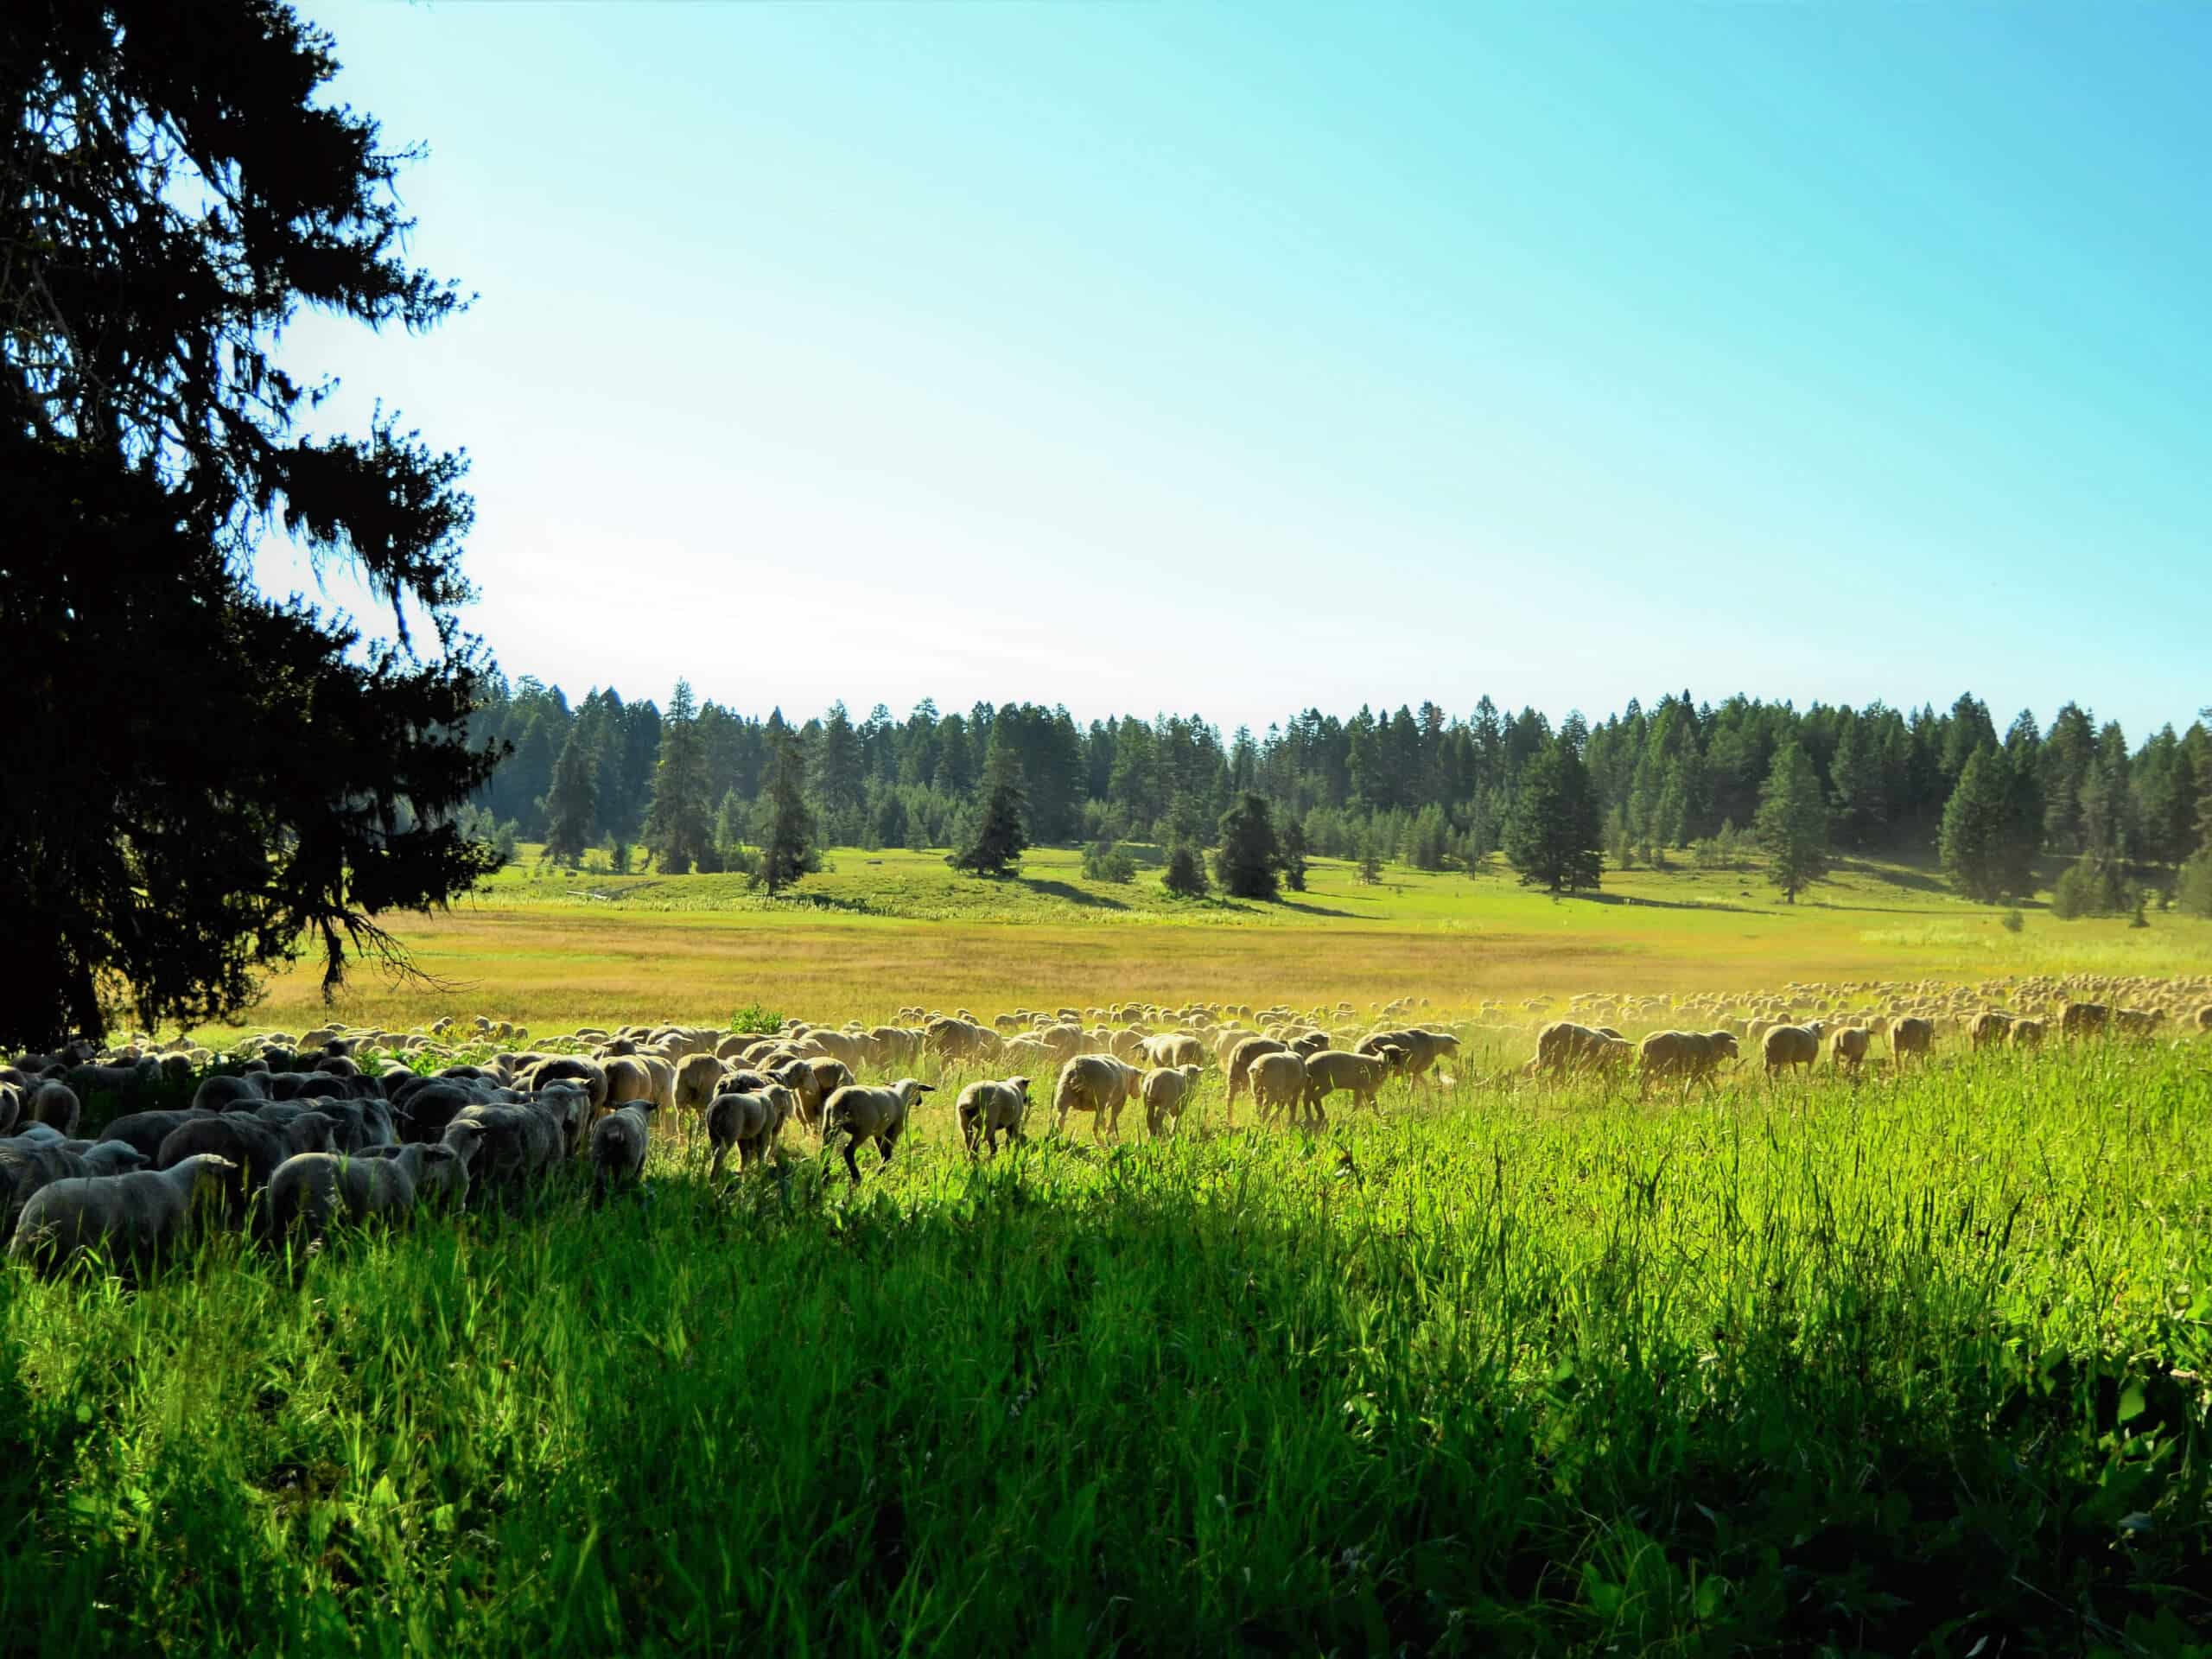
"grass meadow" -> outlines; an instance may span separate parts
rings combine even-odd
[[[781,1162],[715,1192],[664,1141],[643,1192],[597,1207],[558,1185],[518,1213],[478,1211],[395,1236],[347,1236],[296,1264],[219,1236],[144,1290],[3,1274],[0,1628],[16,1653],[1133,1652],[2204,1654],[2212,1637],[2206,1371],[2212,1352],[2212,1045],[2096,1046],[2036,1058],[1951,1056],[1925,1071],[1637,1101],[1631,1090],[1455,1087],[1305,1132],[1222,1130],[1217,1073],[1189,1133],[1099,1148],[1085,1129],[971,1166],[938,1096],[891,1163],[854,1192],[794,1128]]]
[[[401,1029],[459,1009],[518,1020],[539,1031],[646,1019],[717,1022],[754,1003],[814,1020],[882,1019],[904,1004],[992,1010],[1037,1003],[1200,999],[1305,1006],[1348,998],[1363,1007],[1413,991],[1446,1009],[1545,993],[1761,989],[1795,981],[1986,977],[2078,969],[2112,974],[2202,973],[2212,962],[2212,922],[2156,911],[2141,930],[2120,918],[2062,922],[2031,904],[2012,932],[2001,911],[1960,901],[1925,868],[1851,861],[1791,906],[1752,872],[1609,871],[1602,894],[1560,900],[1522,887],[1500,866],[1478,876],[1387,867],[1382,882],[1363,885],[1348,862],[1313,860],[1308,890],[1273,904],[1171,899],[1154,867],[1127,886],[1085,880],[1074,850],[1033,850],[1016,880],[983,881],[952,873],[939,854],[837,849],[828,870],[775,900],[748,890],[741,875],[667,877],[543,869],[526,855],[449,912],[404,921],[397,931],[435,983],[381,981],[367,969],[327,1008],[312,963],[278,976],[253,1021],[294,1032],[331,1017]]]

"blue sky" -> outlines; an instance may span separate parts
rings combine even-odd
[[[1859,702],[1984,696],[1999,717],[2076,696],[2140,732],[2212,700],[2212,7],[1554,4],[1410,8],[1280,3],[308,4],[346,64],[337,92],[432,154],[404,177],[418,259],[480,296],[470,314],[420,340],[300,325],[294,361],[340,372],[350,417],[376,396],[474,459],[474,626],[511,672],[664,697],[675,677],[743,709],[1034,698],[1090,715],[1170,709],[1260,726],[1299,707],[1499,699],[1599,715],[1667,689]]]

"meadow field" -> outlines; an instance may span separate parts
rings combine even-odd
[[[575,1182],[391,1236],[345,1236],[296,1265],[222,1235],[145,1288],[0,1274],[0,1359],[11,1408],[0,1421],[0,1627],[11,1653],[1134,1652],[2204,1654],[2212,1642],[2206,1370],[2212,1351],[2212,1044],[1949,1056],[1928,1071],[1637,1101],[1631,1090],[1454,1087],[1308,1131],[1220,1132],[1217,1074],[1200,1129],[1166,1141],[1045,1140],[971,1166],[938,1096],[891,1164],[855,1189],[795,1131],[780,1162],[716,1192],[664,1141],[643,1192],[594,1207]]]
[[[1939,1054],[1929,1068],[1766,1082],[1748,1065],[1707,1092],[1515,1077],[1521,1053],[1468,1049],[1447,1081],[1301,1129],[1226,1123],[1218,1070],[1175,1136],[1099,1142],[1083,1121],[977,1163],[963,1153],[946,1086],[861,1184],[796,1123],[769,1165],[716,1185],[675,1135],[658,1132],[644,1187],[598,1204],[572,1167],[525,1196],[293,1255],[219,1233],[147,1284],[1,1273],[0,1631],[23,1653],[1461,1653],[2212,1654],[2212,1036],[2160,1040]],[[1797,980],[1999,980],[2024,973],[2202,974],[2212,927],[2174,916],[2078,925],[1961,905],[1911,867],[1856,865],[1790,907],[1748,875],[1666,872],[1609,876],[1604,899],[1554,901],[1497,875],[1356,874],[1325,860],[1286,905],[1173,902],[1149,870],[1127,887],[1085,882],[1073,854],[1033,853],[1017,882],[963,880],[929,855],[842,852],[795,897],[770,903],[733,878],[506,869],[471,900],[403,933],[441,987],[360,981],[331,1009],[289,976],[252,1019],[295,1032],[329,1018],[396,1027],[480,1011],[550,1034],[585,1021],[879,1017],[906,1003],[997,1010],[1145,996],[1313,1003],[1427,996],[1437,1016],[1538,994],[1775,988]]]
[[[1520,885],[1502,865],[1477,876],[1386,865],[1381,882],[1364,884],[1349,862],[1313,860],[1307,891],[1274,903],[1172,899],[1152,867],[1125,885],[1086,880],[1075,850],[1033,849],[1014,880],[980,880],[954,874],[937,852],[834,850],[827,870],[774,900],[749,889],[743,875],[621,875],[541,868],[528,846],[522,857],[447,912],[403,920],[396,931],[436,984],[384,981],[365,969],[327,1009],[311,965],[278,976],[252,1022],[293,1031],[331,1019],[402,1028],[454,1011],[480,1012],[547,1030],[639,1020],[725,1022],[735,1008],[758,1005],[810,1020],[882,1019],[904,1004],[991,1010],[1048,1001],[1088,1006],[1132,998],[1369,1005],[1414,991],[1442,1009],[1467,1010],[1483,1001],[1586,991],[1753,991],[1796,981],[1999,977],[2025,973],[2187,974],[2212,965],[2212,922],[2154,910],[2144,929],[2117,918],[2060,922],[2037,903],[2021,907],[2017,933],[1999,910],[1959,900],[1927,867],[1853,860],[1790,906],[1754,871],[1608,871],[1601,895],[1556,899]],[[236,1035],[213,1027],[198,1035],[219,1047]]]

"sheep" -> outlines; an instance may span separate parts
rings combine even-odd
[[[2105,1034],[2111,1022],[2112,1010],[2107,1005],[2092,1002],[2069,1001],[2062,1011],[2060,1025],[2062,1034],[2069,1038]]]
[[[589,1155],[594,1175],[596,1195],[602,1199],[612,1186],[641,1181],[649,1147],[651,1117],[659,1108],[651,1098],[632,1099],[594,1123],[589,1141]]]
[[[1763,1042],[1763,1054],[1767,1077],[1771,1079],[1794,1066],[1811,1066],[1818,1060],[1824,1026],[1822,1021],[1811,1021],[1802,1025],[1783,1025],[1768,1031]]]
[[[1908,1056],[1917,1055],[1924,1063],[1929,1053],[1936,1033],[1933,1020],[1916,1016],[1903,1016],[1891,1020],[1888,1031],[1893,1065],[1902,1071]]]
[[[530,1068],[521,1078],[525,1087],[537,1092],[556,1082],[581,1083],[587,1090],[591,1113],[594,1115],[607,1104],[608,1083],[605,1068],[594,1061],[572,1056],[548,1058]]]
[[[77,1094],[64,1083],[50,1079],[39,1084],[30,1090],[24,1102],[22,1116],[25,1121],[47,1124],[59,1129],[65,1137],[74,1137],[82,1110]]]
[[[673,1106],[686,1143],[692,1135],[692,1117],[687,1115],[702,1114],[721,1090],[724,1063],[711,1052],[687,1055],[674,1069]]]
[[[1832,1033],[1829,1040],[1831,1071],[1847,1066],[1856,1074],[1866,1057],[1871,1048],[1871,1033],[1862,1027],[1847,1027]]]
[[[78,1157],[88,1175],[106,1176],[127,1173],[151,1163],[151,1159],[127,1143],[118,1141],[96,1141],[75,1140],[62,1142],[62,1149]]]
[[[707,1135],[714,1155],[709,1179],[719,1180],[732,1147],[739,1151],[741,1172],[760,1160],[774,1143],[783,1126],[798,1107],[794,1091],[780,1084],[772,1084],[755,1092],[721,1092],[710,1103],[706,1114]]]
[[[476,1181],[518,1190],[562,1160],[568,1142],[569,1123],[562,1110],[551,1104],[495,1102],[472,1103],[457,1114],[449,1124],[474,1125],[481,1141],[471,1171]]]
[[[2046,1024],[2041,1020],[2024,1018],[2014,1021],[2010,1033],[2010,1045],[2015,1048],[2033,1049],[2040,1046],[2047,1033]]]
[[[1994,1045],[2000,1045],[2007,1041],[2015,1016],[1999,1010],[1985,1010],[1973,1016],[1967,1026],[1971,1046],[1976,1050]]]
[[[1290,1052],[1287,1045],[1279,1039],[1262,1036],[1248,1036],[1236,1043],[1224,1062],[1227,1082],[1228,1124],[1233,1128],[1233,1110],[1235,1100],[1249,1085],[1251,1066],[1262,1056],[1268,1053]]]
[[[1086,1055],[1070,1059],[1060,1070],[1054,1096],[1055,1133],[1062,1133],[1070,1110],[1093,1112],[1094,1140],[1103,1139],[1108,1129],[1118,1133],[1118,1116],[1122,1107],[1141,1088],[1142,1073],[1136,1068],[1107,1056]]]
[[[1306,1060],[1285,1046],[1251,1057],[1247,1074],[1255,1108],[1263,1122],[1269,1120],[1279,1111],[1287,1110],[1293,1122],[1302,1119],[1308,1086]]]
[[[966,1084],[957,1098],[956,1111],[969,1158],[978,1156],[978,1142],[995,1156],[998,1149],[997,1137],[1002,1131],[1010,1141],[1024,1141],[1024,1123],[1029,1105],[1030,1077],[1018,1074],[1000,1081],[982,1080]]]
[[[639,1101],[652,1101],[657,1104],[654,1075],[645,1061],[632,1053],[607,1058],[603,1065],[607,1087],[603,1106],[610,1109]]]
[[[1146,1072],[1140,1084],[1140,1091],[1145,1105],[1148,1131],[1154,1139],[1177,1127],[1185,1107],[1195,1096],[1203,1072],[1199,1065],[1187,1064],[1174,1068],[1155,1068]]]
[[[1406,1052],[1405,1072],[1409,1081],[1426,1081],[1433,1085],[1434,1079],[1427,1076],[1431,1067],[1440,1059],[1457,1054],[1459,1039],[1451,1033],[1425,1028],[1410,1027],[1372,1033],[1356,1046],[1356,1053],[1376,1055],[1385,1045],[1396,1046]],[[1618,1033],[1608,1031],[1606,1034],[1618,1039]]]
[[[836,1090],[823,1105],[823,1132],[825,1150],[841,1135],[845,1136],[842,1154],[855,1186],[861,1181],[855,1154],[861,1144],[873,1140],[882,1163],[888,1163],[916,1100],[935,1091],[934,1087],[909,1076],[887,1087],[848,1086]]]
[[[435,1193],[454,1205],[466,1200],[471,1155],[458,1145],[413,1143],[398,1148],[389,1158],[356,1157],[342,1153],[306,1153],[289,1158],[276,1170],[269,1185],[268,1209],[271,1230],[279,1238],[296,1227],[320,1237],[340,1214],[354,1224],[397,1220],[414,1208],[419,1195]],[[473,1148],[475,1137],[465,1135],[461,1139]]]
[[[1662,1079],[1681,1079],[1686,1090],[1700,1082],[1713,1090],[1713,1074],[1721,1059],[1738,1058],[1734,1035],[1726,1031],[1710,1033],[1676,1029],[1653,1032],[1643,1039],[1638,1050],[1642,1077],[1642,1093],[1647,1096],[1654,1084]]]
[[[206,1077],[196,1088],[190,1104],[196,1110],[222,1111],[240,1100],[250,1105],[271,1098],[264,1081],[269,1073],[265,1071],[242,1076],[220,1075]]]
[[[2195,1015],[2193,1023],[2198,1031],[2212,1033],[2212,1003],[2209,1003],[2198,1008]]]
[[[136,1171],[114,1176],[73,1178],[52,1182],[31,1196],[16,1223],[10,1243],[10,1257],[49,1273],[60,1273],[88,1251],[96,1250],[143,1268],[181,1241],[206,1199],[223,1191],[236,1173],[227,1160],[215,1154],[197,1154],[161,1171]]]
[[[1379,1110],[1376,1096],[1382,1085],[1392,1076],[1405,1076],[1411,1058],[1408,1050],[1393,1044],[1382,1044],[1373,1054],[1322,1050],[1305,1058],[1306,1080],[1305,1105],[1315,1122],[1326,1122],[1321,1103],[1330,1093],[1347,1090],[1352,1094],[1354,1109],[1363,1103]]]
[[[228,1114],[188,1120],[163,1139],[154,1160],[156,1170],[167,1169],[195,1156],[212,1153],[222,1158],[230,1170],[228,1198],[234,1213],[242,1213],[246,1199],[264,1187],[278,1166],[289,1157],[302,1152],[331,1150],[334,1120],[318,1112],[308,1112],[286,1125],[276,1125],[244,1114]]]
[[[1582,1071],[1624,1065],[1636,1052],[1633,1046],[1617,1036],[1573,1021],[1559,1020],[1548,1023],[1539,1031],[1536,1054],[1523,1069],[1524,1075],[1548,1074],[1558,1078]]]
[[[2112,1014],[2112,1026],[2119,1034],[2131,1036],[2151,1036],[2165,1019],[2164,1009],[2144,1010],[2127,1008],[2115,1008]]]
[[[1145,1038],[1140,1046],[1141,1058],[1131,1057],[1131,1062],[1154,1068],[1179,1068],[1188,1065],[1203,1068],[1208,1057],[1205,1045],[1196,1037],[1186,1033],[1173,1033]]]
[[[22,1209],[36,1192],[56,1180],[84,1177],[87,1173],[83,1159],[63,1146],[58,1137],[49,1141],[17,1137],[0,1143],[0,1230],[11,1230]]]

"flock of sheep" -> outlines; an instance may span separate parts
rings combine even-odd
[[[1224,1077],[1228,1128],[1243,1096],[1261,1120],[1324,1124],[1330,1096],[1373,1107],[1388,1084],[1433,1089],[1453,1081],[1442,1065],[1464,1053],[1481,1063],[1535,1039],[1533,1058],[1480,1074],[1500,1087],[1610,1073],[1690,1089],[1753,1046],[1771,1079],[1820,1060],[1856,1074],[1882,1038],[1896,1066],[1927,1058],[1942,1035],[2031,1050],[2053,1032],[2068,1038],[2153,1037],[2170,1026],[2212,1033],[2212,981],[2073,978],[1985,983],[1801,985],[1753,997],[1575,996],[1562,1013],[1533,997],[1516,1014],[1491,1001],[1470,1022],[1415,1024],[1411,998],[1379,1007],[1360,1032],[1351,1003],[1306,1012],[1207,1003],[1012,1012],[990,1020],[906,1007],[893,1024],[832,1027],[794,1020],[766,1035],[683,1026],[588,1028],[529,1047],[527,1030],[484,1018],[404,1033],[337,1027],[246,1039],[221,1072],[207,1049],[133,1043],[96,1055],[86,1044],[0,1067],[0,1230],[12,1259],[52,1272],[87,1258],[141,1270],[210,1216],[277,1239],[319,1237],[336,1221],[396,1223],[422,1208],[460,1206],[474,1190],[520,1192],[565,1166],[582,1166],[600,1198],[643,1178],[656,1120],[675,1119],[684,1150],[711,1157],[710,1180],[759,1165],[792,1122],[841,1154],[855,1185],[863,1144],[887,1163],[933,1084],[914,1072],[963,1077],[953,1114],[971,1158],[1026,1138],[1033,1075],[1052,1074],[1054,1133],[1076,1112],[1091,1115],[1094,1139],[1119,1135],[1122,1110],[1140,1106],[1153,1136],[1174,1134],[1210,1068]],[[86,1098],[118,1109],[94,1136],[77,1136]],[[191,1086],[188,1107],[145,1105]]]

